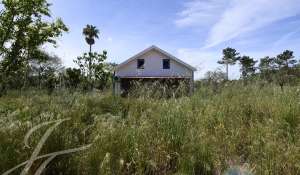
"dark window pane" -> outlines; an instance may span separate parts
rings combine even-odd
[[[170,60],[168,59],[163,59],[163,69],[170,69]]]
[[[138,59],[137,62],[137,68],[140,69],[144,69],[144,63],[145,63],[144,59]]]

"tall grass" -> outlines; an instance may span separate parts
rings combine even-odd
[[[16,92],[11,92],[0,98],[0,174],[29,158],[33,148],[24,148],[22,141],[27,131],[34,126],[42,122],[71,117],[72,120],[61,125],[51,136],[43,148],[43,154],[93,143],[91,148],[83,152],[56,158],[45,170],[45,174],[125,174],[197,174],[201,175],[220,174],[233,174],[240,171],[246,174],[275,174],[296,175],[300,173],[300,87],[288,87],[283,91],[278,87],[272,85],[261,87],[257,85],[249,85],[229,84],[216,93],[207,88],[199,88],[192,97],[170,98],[153,98],[149,96],[129,97],[125,98],[115,97],[108,93],[99,94],[95,93],[88,94],[59,92],[49,96],[41,92],[28,92],[20,94]],[[30,144],[34,146],[46,130],[41,130],[32,137]],[[32,174],[41,163],[41,161],[37,161],[32,169]]]

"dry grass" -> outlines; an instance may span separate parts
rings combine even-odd
[[[89,150],[71,155],[57,157],[47,168],[45,174],[121,174],[217,174],[223,172],[230,174],[234,171],[242,171],[255,174],[278,174],[293,175],[300,174],[300,87],[288,87],[282,92],[279,87],[271,86],[260,87],[256,85],[243,86],[238,84],[232,84],[222,88],[219,94],[215,94],[208,88],[201,88],[191,97],[165,99],[146,96],[122,98],[112,96],[108,93],[100,94],[93,93],[89,94],[58,92],[50,96],[40,92],[29,92],[23,93],[11,92],[0,99],[0,173],[28,159],[33,150],[24,147],[22,142],[27,131],[32,127],[42,122],[71,117],[72,120],[61,125],[51,136],[42,150],[43,154],[70,148],[78,147],[90,143],[94,144]],[[30,139],[30,144],[34,146],[45,131],[41,130]],[[38,167],[41,162],[36,162],[34,167]]]

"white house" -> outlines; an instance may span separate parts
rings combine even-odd
[[[189,82],[190,92],[193,92],[194,73],[197,69],[172,55],[161,49],[155,46],[152,46],[134,56],[130,58],[124,62],[118,65],[115,71],[115,76],[116,78],[114,91],[117,93],[128,90],[130,85],[129,81],[140,80],[162,80],[166,79],[170,80],[175,79],[173,80],[179,81],[183,80]]]

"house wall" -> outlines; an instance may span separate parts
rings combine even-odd
[[[193,71],[189,69],[183,65],[169,58],[165,55],[161,53],[154,50],[152,50],[132,61],[123,66],[116,71],[116,76],[121,77],[133,77],[137,76],[142,77],[158,77],[156,76],[163,77],[188,77],[193,78]],[[137,69],[137,59],[144,59],[145,61],[144,69]],[[163,69],[162,59],[170,59],[170,69]]]

